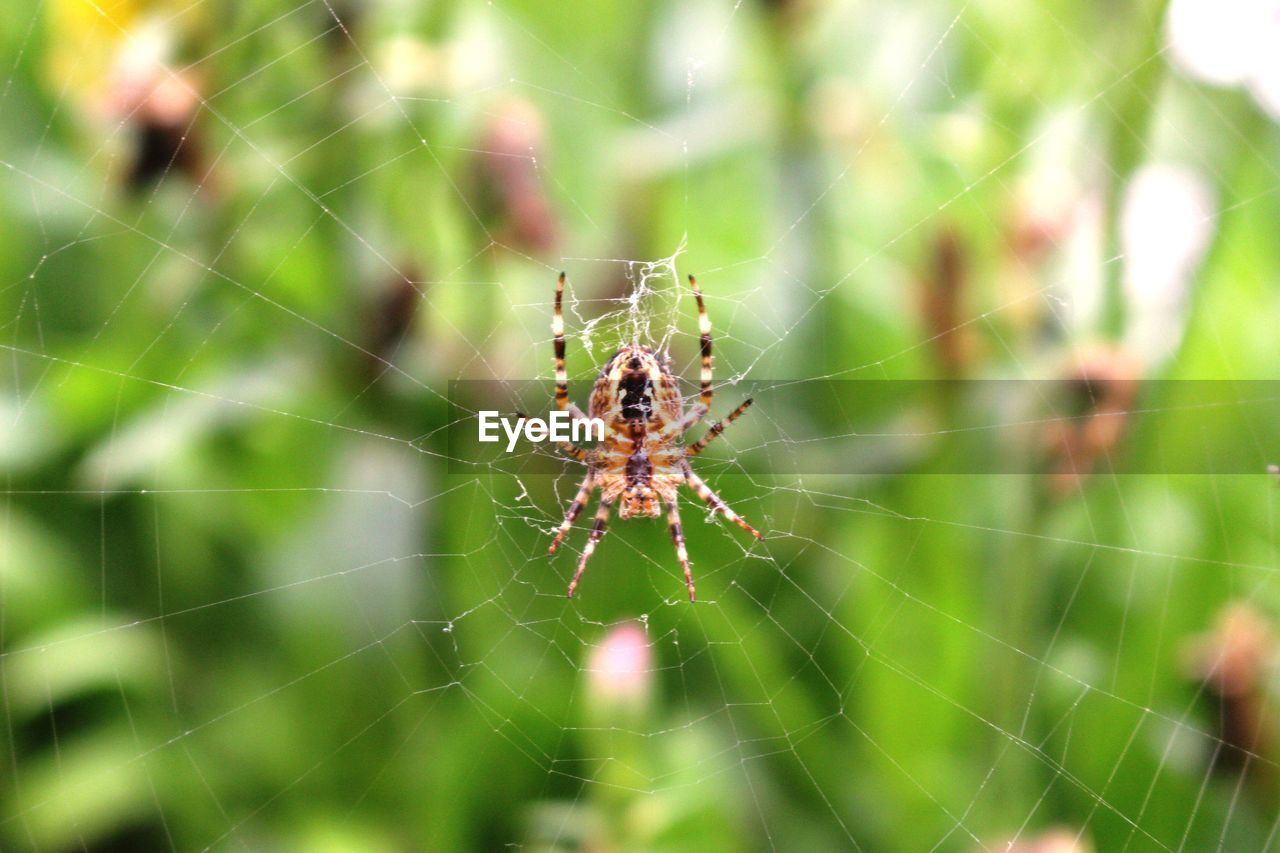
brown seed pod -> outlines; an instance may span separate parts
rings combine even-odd
[[[1075,398],[1076,411],[1050,425],[1047,435],[1052,470],[1052,487],[1055,493],[1063,494],[1079,487],[1084,478],[1103,460],[1118,449],[1140,388],[1141,367],[1136,357],[1115,345],[1100,345],[1086,351],[1077,357],[1067,377],[1067,382]]]
[[[550,252],[556,245],[558,226],[539,171],[537,157],[543,145],[544,132],[540,114],[532,104],[523,100],[510,100],[495,109],[481,132],[474,168],[478,185],[479,213],[491,228],[497,240],[520,251],[542,255]]]
[[[1235,602],[1223,607],[1212,630],[1190,640],[1185,651],[1186,670],[1189,676],[1203,685],[1214,710],[1213,718],[1217,721],[1222,748],[1217,751],[1215,769],[1226,772],[1242,772],[1249,764],[1250,755],[1270,755],[1273,740],[1265,683],[1275,662],[1275,642],[1271,625],[1254,606],[1246,602]],[[1254,762],[1260,772],[1265,765]]]

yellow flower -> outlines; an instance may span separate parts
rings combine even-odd
[[[172,62],[173,49],[180,35],[179,27],[191,26],[190,0],[49,0],[46,6],[48,47],[45,75],[53,94],[75,100],[94,115],[110,112],[115,91],[123,81],[135,84],[140,76],[151,74]]]

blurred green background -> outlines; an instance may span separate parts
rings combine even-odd
[[[1271,619],[1280,606],[1277,485],[1256,459],[1280,459],[1280,424],[1233,410],[1179,432],[1140,412],[1195,403],[1192,383],[1142,397],[1136,379],[1280,379],[1280,95],[1275,6],[1218,8],[1203,2],[909,2],[770,0],[568,4],[431,0],[43,0],[0,15],[0,751],[0,847],[7,849],[924,849],[1263,849],[1276,841],[1280,800]],[[696,320],[681,278],[698,272],[717,334],[718,415],[738,404],[735,379],[765,383],[753,409],[699,462],[711,485],[768,536],[756,545],[688,500],[683,512],[701,600],[691,606],[662,523],[614,523],[571,602],[562,595],[586,536],[582,523],[554,559],[545,548],[581,475],[470,474],[449,455],[450,381],[549,379],[551,297],[557,271],[569,270],[569,371],[588,380],[621,339],[667,345],[682,376],[696,373]],[[1032,393],[1013,410],[985,412],[1016,474],[931,474],[970,439],[939,427],[980,406],[959,382],[904,411],[882,400],[839,400],[882,424],[873,436],[849,436],[831,467],[806,444],[838,421],[832,410],[771,407],[768,383],[813,379],[1071,379],[1083,389],[1069,417]],[[808,473],[765,476],[734,470],[734,450],[765,445]],[[1217,475],[1162,474],[1211,446],[1247,461]],[[1144,475],[1108,475],[1113,459],[1136,460]],[[831,475],[872,458],[875,475]]]

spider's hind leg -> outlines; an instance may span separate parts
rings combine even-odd
[[[578,406],[569,400],[565,357],[566,347],[562,308],[563,292],[566,279],[565,273],[561,272],[557,280],[552,327],[554,338],[555,396],[556,407],[560,411],[567,411],[574,421],[585,420],[586,416]],[[562,449],[571,457],[580,460],[584,458],[586,451],[570,441],[561,444]]]
[[[711,325],[705,306],[703,296],[694,275],[689,275],[688,279],[695,296],[699,317],[700,367],[700,389],[699,400],[679,422],[678,431],[683,432],[699,422],[709,413],[713,398],[712,344]]]

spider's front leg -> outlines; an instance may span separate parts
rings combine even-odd
[[[574,499],[566,511],[565,518],[558,529],[548,550],[550,556],[555,553],[559,545],[571,528],[573,523],[581,513],[594,487],[594,476],[589,472],[584,479]]]
[[[568,588],[567,597],[572,598],[587,563],[593,553],[598,541],[604,534],[612,503],[609,499],[602,497],[588,541],[585,546],[573,578]]]
[[[695,601],[695,589],[690,564],[683,534],[681,520],[678,509],[677,499],[673,498],[668,504],[667,518],[670,532],[676,551],[677,557],[683,570],[688,590],[690,603]]]
[[[723,515],[729,520],[748,532],[758,540],[763,541],[764,537],[753,527],[734,511],[695,473],[685,464],[684,473],[686,480],[695,493],[715,511]]]

